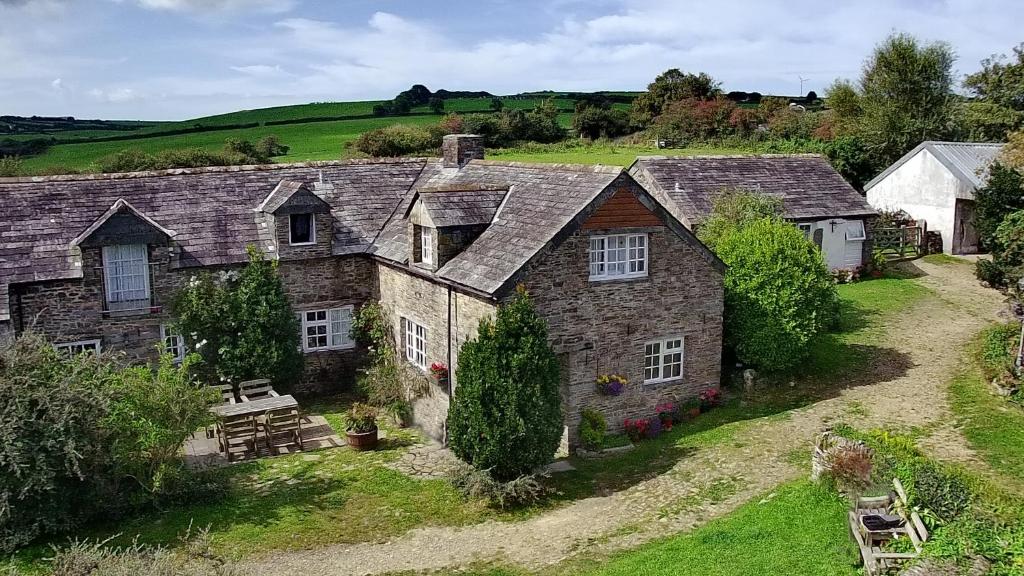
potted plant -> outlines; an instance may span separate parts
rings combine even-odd
[[[607,396],[618,396],[622,394],[628,382],[624,376],[616,374],[599,375],[596,381],[597,390],[601,394]]]
[[[701,411],[699,400],[691,400],[680,405],[679,412],[682,420],[691,420],[700,415]]]
[[[657,405],[655,411],[664,431],[670,431],[674,423],[674,416],[676,412],[676,406],[671,402],[667,401]]]
[[[374,407],[360,403],[355,403],[351,407],[347,415],[348,424],[346,430],[347,443],[353,448],[358,451],[372,450],[376,448],[378,441],[377,412]]]
[[[449,369],[445,364],[438,362],[433,362],[428,370],[439,386],[446,386],[449,378]]]

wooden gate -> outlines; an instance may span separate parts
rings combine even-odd
[[[896,228],[873,228],[872,237],[874,251],[880,253],[888,259],[892,260],[914,258],[925,254],[923,243],[923,231],[921,226],[908,226]]]

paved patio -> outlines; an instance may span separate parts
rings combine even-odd
[[[200,468],[222,466],[230,464],[227,459],[219,450],[217,438],[207,438],[205,431],[198,431],[183,446],[185,464],[192,468]],[[308,452],[328,448],[343,447],[347,446],[346,442],[338,436],[322,415],[309,415],[303,417],[301,421],[303,446],[302,452]],[[262,433],[257,436],[257,457],[261,458],[275,455],[267,448]],[[285,454],[300,452],[298,446],[287,446],[279,448],[279,454]],[[235,460],[239,462],[245,460]]]

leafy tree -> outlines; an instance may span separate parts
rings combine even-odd
[[[21,176],[23,169],[23,164],[20,158],[13,156],[4,156],[0,158],[0,177],[8,177]]]
[[[430,98],[428,104],[431,111],[436,114],[443,114],[445,109],[445,104],[444,100],[440,98],[435,96]]]
[[[489,108],[493,111],[497,112],[502,110],[504,107],[504,101],[499,97],[495,96],[490,99]]]
[[[835,321],[838,301],[835,286],[819,250],[792,225],[774,213],[778,208],[777,202],[748,192],[731,191],[717,199],[711,216],[698,230],[698,235],[728,266],[725,279],[726,311],[725,315],[726,341],[739,360],[771,372],[792,369],[809,353],[811,341]]]
[[[560,441],[563,425],[559,387],[559,363],[548,342],[546,323],[537,314],[525,291],[521,289],[512,301],[499,307],[495,321],[481,320],[476,338],[465,343],[460,350],[456,375],[458,384],[448,416],[448,428],[451,446],[456,455],[479,470],[488,470],[495,479],[502,481],[514,479],[550,461]]]
[[[957,109],[957,120],[960,125],[961,137],[967,140],[976,141],[1000,141],[1006,139],[1011,132],[1024,125],[1024,112],[1018,111],[993,103],[981,101],[971,101],[958,104]]]
[[[1008,134],[1007,139],[1008,141],[1002,152],[1002,162],[1008,166],[1019,171],[1024,170],[1024,131],[1019,131]]]
[[[859,93],[849,80],[837,80],[827,88],[825,101],[826,105],[834,114],[837,121],[841,123],[856,123],[860,118],[863,112]]]
[[[942,43],[922,44],[908,34],[895,34],[876,47],[872,56],[864,66],[860,82],[860,102],[863,112],[859,122],[861,135],[879,168],[889,165],[923,140],[944,138],[951,128],[951,116],[954,54],[948,45]]]
[[[1024,276],[1024,210],[1018,210],[1007,215],[994,232],[991,245],[994,264],[998,267],[1003,278],[1012,284]]]
[[[1017,111],[1024,111],[1024,42],[1012,49],[1012,54],[1008,59],[1006,55],[994,55],[982,61],[982,69],[974,74],[968,75],[964,81],[964,86],[982,101]]]
[[[354,143],[354,147],[361,152],[376,157],[396,157],[440,147],[442,138],[434,138],[431,132],[423,127],[399,124],[388,126],[361,133]]]
[[[216,278],[207,271],[196,276],[177,295],[173,308],[178,328],[191,348],[201,355],[208,375],[232,382],[267,377],[280,386],[288,386],[301,372],[302,356],[299,350],[299,324],[291,308],[277,270],[278,261],[267,261],[255,247],[248,246],[249,263],[239,272],[222,272]]]
[[[975,191],[975,215],[974,224],[983,246],[992,250],[996,245],[995,238],[997,228],[1009,214],[1024,209],[1024,174],[1009,167],[1004,162],[996,162],[989,168],[989,176],[984,186]]]
[[[622,110],[589,106],[576,111],[573,117],[573,130],[581,137],[593,139],[601,137],[614,138],[629,133],[630,126],[628,112]]]
[[[816,91],[810,90],[805,97],[806,103],[812,104],[818,100],[819,98]]]
[[[669,69],[656,77],[652,83],[648,85],[647,91],[636,98],[632,104],[631,113],[631,121],[640,126],[646,126],[656,117],[660,115],[665,107],[672,102],[687,99],[696,99],[701,100],[713,98],[720,93],[720,83],[707,74],[702,72],[697,74],[684,73],[677,69]]]

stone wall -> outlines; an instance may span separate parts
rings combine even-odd
[[[655,406],[662,401],[684,401],[720,384],[722,340],[723,277],[691,247],[666,227],[627,229],[649,234],[649,275],[642,278],[593,282],[589,281],[588,234],[600,231],[577,232],[531,267],[523,282],[538,310],[548,323],[551,342],[563,366],[563,402],[570,445],[575,446],[581,409],[589,407],[604,413],[610,432],[622,431],[623,419],[653,416]],[[643,384],[644,346],[649,340],[682,335],[684,339],[683,375],[680,380],[648,385]],[[622,373],[630,381],[624,393],[617,397],[602,396],[596,391],[595,380],[600,374]]]
[[[332,217],[330,213],[313,213],[315,225],[315,243],[307,245],[290,245],[290,214],[282,214],[268,217],[274,220],[273,230],[279,257],[282,261],[291,260],[327,257],[332,253],[333,232]]]
[[[133,312],[104,313],[104,296],[101,248],[83,248],[82,253],[83,279],[44,282],[11,286],[12,325],[16,331],[34,329],[56,343],[100,339],[102,351],[121,351],[132,361],[147,361],[155,358],[160,337],[160,325],[172,323],[169,307],[181,286],[200,270],[194,268],[170,269],[167,246],[150,246],[152,308]],[[294,309],[298,311],[353,305],[356,309],[372,297],[374,282],[373,264],[365,257],[347,257],[281,262],[279,270],[287,293]],[[295,390],[300,393],[339,391],[350,387],[356,368],[364,362],[365,351],[356,349],[306,354],[306,372]],[[203,269],[216,273],[227,267]]]
[[[382,263],[377,265],[379,299],[394,330],[394,337],[401,361],[405,362],[405,341],[401,318],[408,318],[427,329],[426,366],[436,361],[448,365],[452,373],[452,389],[458,388],[453,373],[458,361],[458,350],[465,341],[475,336],[481,318],[494,314],[494,306],[491,302],[450,289],[446,286]],[[414,423],[435,439],[445,439],[445,426],[450,398],[448,390],[433,382],[427,372],[409,364],[411,375],[428,381],[427,393],[414,401]],[[449,312],[451,316],[451,333],[449,334]]]

